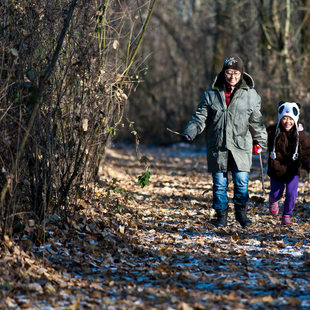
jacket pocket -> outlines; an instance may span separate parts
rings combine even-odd
[[[247,133],[249,129],[249,124],[250,112],[249,110],[245,110],[243,111],[239,111],[241,112],[234,116],[234,123],[233,121],[234,126],[233,129],[235,136],[239,136],[244,137]]]
[[[235,140],[237,147],[243,150],[251,150],[252,148],[252,139],[246,136],[238,136],[234,138],[236,139]]]

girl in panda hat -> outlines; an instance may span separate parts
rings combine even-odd
[[[302,125],[298,123],[300,112],[300,104],[293,102],[288,102],[280,101],[278,109],[278,121],[276,126],[272,126],[267,129],[268,135],[268,147],[269,151],[268,168],[268,174],[270,178],[269,211],[274,215],[278,215],[279,211],[278,202],[282,197],[286,186],[285,200],[283,207],[283,212],[281,221],[283,225],[288,225],[292,224],[290,217],[294,208],[297,196],[298,185],[300,168],[303,168],[309,172],[310,168],[310,139],[303,130]]]

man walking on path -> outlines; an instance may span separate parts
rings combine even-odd
[[[217,75],[212,85],[204,93],[197,108],[182,134],[184,141],[191,142],[206,129],[208,171],[212,173],[213,181],[213,204],[217,217],[211,222],[217,227],[227,226],[228,206],[227,192],[228,180],[228,172],[231,172],[234,185],[234,203],[236,219],[244,228],[252,223],[246,216],[246,206],[249,199],[248,190],[249,173],[252,162],[252,153],[256,155],[266,148],[267,138],[266,130],[262,121],[261,108],[261,99],[254,88],[254,82],[251,76],[244,71],[243,61],[236,55],[231,55],[225,59],[222,69]]]

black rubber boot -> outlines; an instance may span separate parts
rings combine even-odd
[[[246,216],[246,205],[235,205],[235,217],[236,219],[240,224],[243,228],[252,224],[251,220]]]
[[[223,227],[227,226],[227,220],[228,212],[228,208],[225,210],[216,210],[217,218],[210,221],[216,227]]]

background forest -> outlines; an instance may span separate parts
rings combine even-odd
[[[151,21],[151,27],[146,36],[141,52],[146,60],[141,77],[143,82],[129,99],[129,119],[134,121],[143,141],[147,143],[162,143],[167,144],[176,141],[176,137],[166,132],[166,127],[182,131],[198,103],[203,91],[208,87],[222,66],[224,57],[232,53],[237,53],[243,58],[247,72],[253,77],[256,89],[262,98],[262,109],[266,124],[276,121],[276,107],[279,100],[296,101],[302,105],[302,120],[309,119],[309,94],[310,28],[310,1],[292,0],[251,1],[243,0],[213,1],[203,0],[174,0],[157,6]],[[310,127],[304,120],[304,125],[309,132]]]
[[[66,0],[19,1],[5,0],[0,3],[1,22],[0,27],[0,53],[1,162],[1,213],[0,217],[2,234],[11,233],[28,218],[40,221],[49,213],[56,213],[68,216],[74,212],[72,197],[77,199],[98,177],[98,170],[104,163],[105,150],[111,140],[158,144],[168,144],[176,141],[176,137],[168,134],[165,127],[182,130],[197,104],[204,89],[208,86],[222,66],[223,59],[232,52],[237,53],[244,59],[247,72],[253,76],[258,91],[262,98],[264,119],[267,123],[275,119],[275,108],[279,100],[292,100],[302,104],[302,119],[309,119],[310,37],[309,0],[236,1],[180,0],[165,1],[145,0],[110,1]],[[310,126],[304,122],[306,130],[310,130]]]

